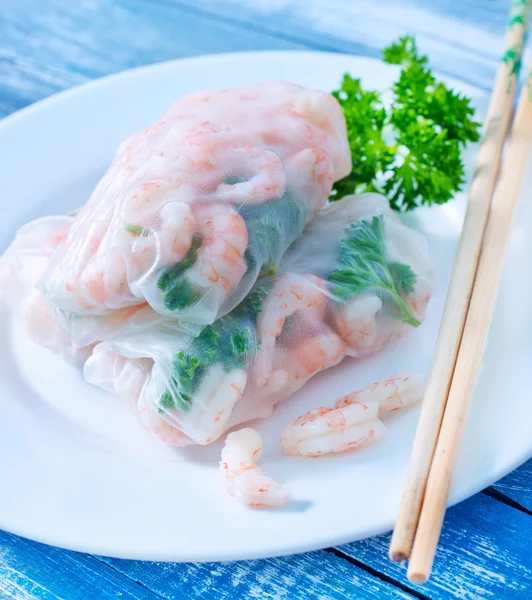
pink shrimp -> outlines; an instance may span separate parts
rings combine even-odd
[[[265,476],[255,464],[262,454],[262,440],[258,432],[250,428],[245,428],[232,433],[227,436],[221,457],[220,467],[225,479],[226,488],[229,494],[245,505],[252,507],[276,507],[284,505],[290,496],[289,488],[276,482],[270,477]]]
[[[298,175],[305,184],[299,189],[299,193],[304,195],[308,200],[314,212],[317,211],[323,207],[321,198],[330,194],[334,178],[333,175],[333,164],[329,156],[321,148],[308,148],[288,159],[286,163],[287,179],[292,181]]]
[[[237,176],[244,180],[233,184],[223,182],[219,185],[215,195],[216,201],[228,202],[239,204],[256,204],[282,197],[285,191],[287,179],[283,163],[277,154],[270,149],[251,146],[238,147],[225,152],[223,158],[227,171],[235,170],[235,165],[239,166]]]
[[[321,407],[310,411],[286,426],[281,435],[281,444],[285,454],[315,457],[331,453],[337,453],[360,448],[381,439],[385,434],[385,429],[381,421],[377,418],[379,405],[377,401],[371,400],[365,403],[350,404],[342,408]]]
[[[331,156],[331,161],[333,169],[333,176],[335,180],[344,176],[345,173],[349,173],[352,167],[347,137],[341,135],[345,128],[345,120],[342,113],[335,110],[335,101],[332,96],[325,94],[306,94],[298,97],[294,104],[294,111],[303,117],[326,134],[341,140],[337,153]]]
[[[271,376],[273,365],[273,354],[277,338],[281,335],[286,319],[297,312],[305,322],[315,328],[319,328],[327,305],[326,282],[319,277],[309,274],[304,275],[289,273],[278,278],[263,304],[262,310],[257,321],[258,334],[261,341],[261,347],[256,360],[256,371],[259,387],[263,387]]]
[[[226,295],[233,290],[246,271],[246,265],[244,255],[248,242],[248,234],[244,219],[229,207],[225,208],[220,205],[211,205],[212,215],[205,218],[201,226],[201,232],[203,239],[196,261],[192,267],[187,270],[186,275],[193,286],[205,289],[217,288],[219,292]]]
[[[227,373],[220,364],[214,364],[206,372],[192,398],[189,410],[185,413],[178,415],[179,425],[194,442],[203,445],[209,444],[219,438],[228,427],[228,422],[235,404],[241,399],[246,387],[247,378],[246,373],[243,369],[234,369]],[[167,418],[172,419],[171,411]]]
[[[148,395],[143,393],[139,397],[137,404],[137,408],[140,420],[146,429],[163,441],[164,443],[175,446],[185,446],[195,443],[177,427],[166,419],[164,417]]]
[[[373,383],[364,388],[337,399],[335,403],[335,408],[341,408],[356,403],[363,403],[370,399],[376,399],[379,404],[379,417],[382,417],[392,412],[411,406],[420,402],[423,396],[425,388],[425,379],[422,375],[414,373],[407,373],[395,376],[385,380]]]
[[[333,407],[322,407],[311,410],[285,427],[281,436],[281,443],[286,454],[306,456],[318,456],[331,453],[336,453],[360,448],[378,440],[384,436],[386,430],[379,419],[395,411],[414,405],[422,399],[425,387],[424,378],[417,374],[405,374],[393,377],[383,381],[374,383],[364,388],[337,399]]]
[[[340,311],[334,315],[334,326],[336,331],[349,346],[348,355],[356,357],[363,357],[377,352],[402,337],[410,330],[411,326],[382,312],[383,304],[382,299],[375,295],[367,295],[357,297],[351,301]],[[418,319],[422,320],[426,306],[430,297],[430,292],[422,292],[420,287],[408,301],[413,313]]]
[[[286,361],[285,368],[288,374],[289,378],[286,388],[287,392],[292,393],[296,391],[314,375],[335,365],[342,361],[346,354],[347,349],[345,343],[333,331],[326,331],[290,349]]]
[[[169,202],[163,208],[161,212],[161,224],[159,234],[159,242],[163,265],[172,265],[181,261],[185,256],[190,248],[195,227],[195,219],[192,211],[190,205],[182,202]]]

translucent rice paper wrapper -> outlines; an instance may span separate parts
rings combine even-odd
[[[426,240],[421,234],[406,227],[390,209],[386,199],[375,194],[347,197],[325,208],[307,228],[304,234],[287,253],[276,275],[259,279],[247,297],[230,313],[204,329],[198,338],[172,334],[156,327],[137,335],[98,345],[85,367],[85,379],[120,395],[136,410],[145,426],[168,444],[209,444],[230,427],[249,420],[270,415],[276,404],[296,391],[315,374],[337,364],[346,356],[361,357],[377,352],[421,323],[431,294],[432,270]]]
[[[48,267],[51,257],[57,246],[65,240],[73,221],[73,217],[63,216],[54,216],[39,219],[26,224],[18,231],[14,240],[0,260],[0,296],[15,315],[23,324],[28,336],[35,342],[55,352],[71,363],[81,365],[91,353],[92,347],[76,349],[71,343],[66,333],[62,331],[53,319],[46,301],[42,293],[36,285]]]
[[[305,226],[326,203],[334,181],[346,176],[352,167],[343,114],[333,96],[281,81],[271,81],[226,91],[205,90],[181,97],[162,120],[122,142],[111,166],[77,216],[64,243],[59,246],[41,286],[57,317],[78,347],[105,337],[98,331],[99,319],[119,310],[149,304],[157,314],[174,319],[174,326],[193,334],[231,310],[246,296],[260,274],[274,272],[289,245],[301,234]],[[150,313],[140,308],[140,323]],[[110,323],[104,320],[102,327],[105,333]],[[124,321],[137,311],[133,308]]]

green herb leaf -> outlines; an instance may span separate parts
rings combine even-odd
[[[226,316],[219,319],[214,323],[204,328],[200,335],[195,339],[187,350],[178,352],[173,363],[175,373],[173,379],[173,390],[166,390],[159,400],[160,409],[173,410],[187,410],[191,398],[209,367],[215,363],[219,363],[227,371],[237,368],[243,368],[246,364],[248,355],[256,350],[257,346],[256,334],[256,320],[264,299],[273,283],[264,283],[257,285],[239,305],[236,309]]]
[[[408,296],[414,292],[416,280],[417,278],[410,266],[405,264],[395,262],[387,264],[398,293],[402,296]]]
[[[415,283],[415,275],[408,265],[397,263],[387,264],[385,256],[384,239],[384,221],[382,215],[374,217],[370,220],[361,220],[348,227],[340,245],[340,267],[330,274],[328,280],[332,286],[332,292],[341,301],[347,301],[355,296],[371,291],[379,292],[383,301],[385,309],[391,316],[411,325],[418,326],[420,322],[404,299],[401,295],[412,291]]]
[[[169,311],[182,310],[194,305],[202,298],[201,293],[195,290],[185,277],[181,277],[165,295],[164,298],[164,305]]]
[[[398,79],[392,86],[392,102],[384,103],[381,93],[363,88],[360,80],[345,75],[339,90],[332,93],[338,100],[344,112],[353,161],[353,169],[350,175],[334,184],[332,200],[336,200],[348,194],[375,191],[387,196],[392,207],[397,210],[410,210],[424,204],[445,204],[464,184],[464,167],[460,152],[467,143],[478,141],[480,124],[473,120],[474,112],[470,99],[449,89],[441,82],[437,82],[428,64],[427,56],[419,54],[414,37],[407,36],[401,38],[383,51],[384,62],[402,66]]]
[[[194,236],[190,247],[183,260],[171,267],[168,267],[163,270],[157,282],[157,286],[162,291],[167,293],[164,296],[164,303],[166,308],[171,311],[178,310],[182,310],[197,303],[201,298],[201,293],[194,289],[184,275],[189,268],[194,265],[197,259],[199,249],[203,241],[200,236]]]
[[[144,227],[140,225],[138,225],[126,223],[124,227],[127,232],[135,236],[140,236],[147,237],[151,232],[149,229]]]
[[[232,312],[231,315],[237,318],[249,318],[255,321],[257,314],[261,312],[263,303],[265,298],[273,286],[273,282],[262,282],[255,285],[250,292]]]
[[[255,204],[241,205],[239,212],[245,221],[248,234],[248,246],[245,252],[244,257],[248,266],[248,273],[255,275],[256,266],[260,264],[260,275],[270,275],[275,273],[288,244],[301,234],[307,221],[307,211],[306,204],[295,198],[290,191],[286,191],[283,196],[272,201]]]
[[[419,55],[415,38],[411,36],[405,36],[399,38],[398,42],[394,42],[382,51],[384,63],[393,64],[406,64],[408,65],[415,64],[422,66],[428,63],[428,58],[423,55]]]

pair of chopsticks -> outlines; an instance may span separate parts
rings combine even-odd
[[[505,45],[505,53],[498,71],[487,115],[485,133],[478,155],[476,172],[470,189],[468,207],[431,367],[399,513],[389,550],[390,560],[402,561],[409,559],[408,578],[415,583],[425,583],[430,576],[444,517],[452,474],[456,463],[465,424],[493,314],[504,257],[523,176],[528,152],[532,145],[532,64],[527,77],[527,82],[520,95],[493,206],[491,201],[499,172],[502,153],[512,116],[521,59],[530,14],[531,0],[514,0]]]

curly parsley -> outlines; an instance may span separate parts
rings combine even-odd
[[[449,89],[441,82],[437,82],[429,66],[427,57],[419,54],[414,37],[405,36],[382,51],[385,63],[401,65],[399,77],[393,85],[391,103],[384,102],[380,92],[364,89],[360,80],[345,74],[339,91],[333,92],[344,112],[353,160],[353,170],[348,176],[334,185],[332,200],[336,200],[348,194],[375,191],[387,196],[393,209],[405,211],[411,210],[423,204],[442,204],[451,199],[456,192],[461,190],[465,180],[461,151],[468,143],[478,141],[480,124],[473,120],[474,112],[470,99]]]
[[[413,291],[416,279],[416,275],[408,265],[399,263],[387,263],[385,256],[384,223],[383,215],[366,220],[358,221],[347,228],[340,245],[340,267],[331,273],[327,280],[331,283],[334,295],[341,301],[346,301],[355,296],[371,291],[376,291],[382,298],[386,312],[395,318],[416,327],[421,323],[403,297]]]

